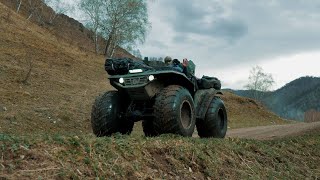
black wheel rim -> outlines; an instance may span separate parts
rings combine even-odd
[[[180,112],[180,117],[181,123],[183,127],[184,128],[186,129],[190,127],[192,122],[192,112],[190,103],[188,101],[184,101],[181,105]]]

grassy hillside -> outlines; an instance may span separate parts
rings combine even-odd
[[[232,128],[239,128],[246,127],[261,126],[290,123],[288,122],[290,121],[286,121],[281,118],[277,115],[267,110],[265,106],[264,106],[260,103],[252,99],[248,98],[241,97],[233,94],[229,92],[225,92],[222,98],[225,102],[228,113],[229,127]]]
[[[56,14],[53,9],[45,4],[43,0],[33,0],[29,1],[22,1],[19,12],[19,15],[26,19],[32,11],[34,12],[29,21],[34,23],[40,26],[48,31],[53,35],[59,39],[59,41],[63,41],[82,50],[82,51],[93,52],[95,48],[93,38],[94,36],[92,31],[88,29],[82,24],[76,20],[63,14]],[[120,47],[117,47],[115,51],[114,56],[119,57],[125,57],[136,58],[127,52],[127,51]],[[9,0],[0,0],[0,3],[2,3],[14,11],[16,11],[17,5],[17,1]],[[106,42],[102,37],[98,37],[99,47],[99,53],[102,54],[104,53],[104,49]],[[50,20],[55,13],[56,15],[53,21]]]
[[[301,77],[287,84],[283,87],[273,92],[264,93],[260,92],[261,101],[272,111],[284,118],[302,121],[304,120],[305,112],[311,110],[320,111],[320,105],[319,101],[320,93],[320,77]],[[241,91],[233,91],[237,94],[244,97],[249,97],[253,98],[253,91],[239,90]]]
[[[106,81],[106,74],[104,70],[104,58],[81,50],[77,47],[64,42],[59,39],[48,31],[28,21],[23,17],[15,13],[0,3],[0,89],[0,131],[9,133],[44,132],[74,132],[89,131],[89,114],[93,100],[100,92],[111,88]],[[31,67],[31,72],[30,77],[26,83],[21,82],[25,79]]]
[[[319,130],[312,134],[293,138],[269,141],[264,141],[229,139],[221,140],[211,139],[186,138],[171,136],[163,136],[156,138],[147,138],[140,136],[116,136],[108,138],[97,138],[90,136],[40,136],[14,137],[0,134],[0,145],[2,157],[0,161],[0,178],[17,179],[91,179],[95,177],[117,179],[217,179],[304,179],[316,179],[320,177],[320,135]]]

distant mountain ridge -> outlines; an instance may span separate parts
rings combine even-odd
[[[275,91],[265,93],[259,92],[263,98],[261,99],[262,103],[266,105],[272,111],[284,118],[297,120],[302,121],[304,120],[305,112],[312,110],[320,111],[320,77],[301,77],[287,84],[281,88]],[[253,98],[253,91],[245,90],[233,91],[238,95],[246,97]]]

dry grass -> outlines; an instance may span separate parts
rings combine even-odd
[[[184,138],[176,136],[163,136],[156,138],[147,138],[140,136],[125,136],[117,135],[107,138],[97,138],[90,136],[60,136],[60,135],[40,137],[29,136],[20,138],[0,134],[0,145],[2,157],[0,161],[0,178],[17,179],[62,179],[92,179],[96,177],[103,179],[109,178],[114,179],[207,179],[239,179],[270,179],[316,179],[320,177],[320,167],[318,163],[320,159],[320,135],[318,131],[313,134],[300,137],[269,141],[242,140],[230,138],[225,140]]]
[[[10,20],[6,20],[6,12],[11,11],[0,3],[0,53],[1,57],[0,66],[0,83],[4,85],[0,87],[0,104],[1,108],[5,107],[6,111],[0,113],[0,131],[10,133],[51,132],[88,132],[90,131],[89,114],[94,97],[100,93],[111,88],[107,81],[105,72],[103,68],[104,58],[90,53],[84,52],[58,39],[47,31],[34,24],[27,21],[22,17],[14,13],[10,16]],[[32,64],[32,70],[27,83],[22,83],[29,71],[30,61]]]
[[[261,126],[274,125],[291,123],[293,122],[284,120],[275,114],[266,109],[263,105],[251,99],[238,96],[228,92],[224,92],[224,95],[220,97],[224,100],[225,103],[228,115],[229,125],[227,125],[231,128],[239,128],[250,127]]]

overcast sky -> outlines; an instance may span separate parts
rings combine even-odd
[[[285,84],[301,76],[315,76],[320,77],[320,0],[222,0],[154,0],[149,2],[149,17],[152,27],[147,37],[145,44],[138,46],[143,56],[163,57],[168,55],[180,59],[185,58],[192,59],[197,66],[196,71],[197,76],[208,75],[217,77],[223,81],[223,88],[243,89],[248,79],[250,69],[255,65],[259,65],[268,73],[272,73],[276,83],[273,89],[279,88]]]
[[[242,89],[247,81],[250,69],[256,65],[260,65],[267,73],[272,73],[276,82],[274,90],[301,76],[320,76],[320,0],[314,0],[219,0],[155,0],[149,4],[149,14],[152,27],[145,44],[139,47],[144,56],[164,56],[169,55],[180,59],[185,57],[193,60],[197,66],[196,72],[197,76],[207,75],[216,76],[222,80],[224,88]]]

